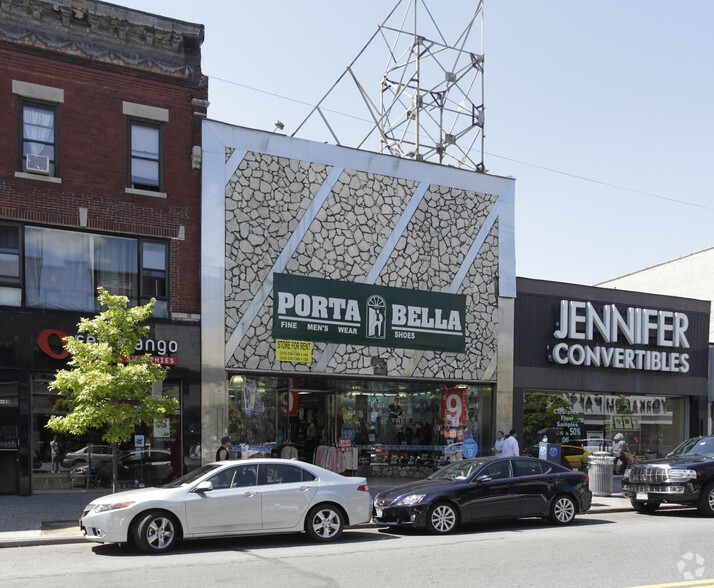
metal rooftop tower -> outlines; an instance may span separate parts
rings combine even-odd
[[[293,136],[318,124],[327,130],[336,144],[369,149],[371,140],[379,143],[379,151],[401,157],[433,162],[484,172],[484,62],[483,47],[484,31],[483,0],[476,0],[474,14],[457,14],[466,2],[452,3],[434,2],[451,28],[458,22],[458,31],[443,32],[426,0],[400,0],[350,65],[294,132]],[[352,135],[340,133],[340,119],[345,117],[343,105],[347,95],[345,86],[358,93],[367,113],[361,116],[351,113]],[[374,69],[365,71],[360,66],[370,52],[386,59],[386,67],[379,83],[375,83]],[[354,135],[355,119],[367,124],[366,134]]]

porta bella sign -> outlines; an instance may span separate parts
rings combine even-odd
[[[567,365],[685,373],[689,372],[689,342],[687,338],[689,320],[686,313],[653,309],[630,307],[623,311],[619,310],[615,304],[605,304],[599,313],[590,301],[560,300],[559,321],[553,334],[555,338],[563,341],[554,345],[551,352],[553,361],[558,364]]]
[[[465,329],[466,297],[462,295],[438,293],[345,282],[276,273],[274,277],[273,306],[273,336],[277,339],[284,339],[459,352],[465,352]]]

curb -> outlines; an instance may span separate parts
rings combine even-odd
[[[94,545],[99,545],[100,543],[87,540],[84,536],[56,536],[54,537],[12,538],[4,539],[0,538],[0,549],[5,548],[55,545],[81,543],[90,543]],[[621,507],[610,507],[591,509],[580,516],[634,511],[629,505]],[[351,530],[367,529],[386,528],[386,525],[371,522],[349,527],[347,528]]]
[[[88,543],[84,536],[77,537],[56,537],[19,539],[14,539],[0,540],[0,549],[4,548],[37,546],[54,545],[78,543]]]

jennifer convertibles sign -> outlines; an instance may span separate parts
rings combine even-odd
[[[559,319],[553,334],[556,339],[563,340],[552,347],[552,359],[556,364],[652,371],[688,373],[690,368],[689,342],[688,337],[689,319],[686,313],[654,309],[631,307],[621,311],[615,304],[605,304],[599,313],[591,303],[583,301],[561,300]]]
[[[388,347],[460,352],[465,352],[465,319],[466,297],[461,295],[427,292],[365,284],[335,281],[276,273],[274,277],[273,335],[275,339],[290,339]]]

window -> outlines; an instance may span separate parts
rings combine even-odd
[[[41,173],[54,177],[59,176],[57,149],[58,144],[57,105],[31,100],[24,98],[19,98],[19,134],[20,144],[18,152],[20,156],[18,168],[21,172]],[[46,158],[49,166],[45,172],[42,160]],[[31,164],[28,168],[28,155],[31,160]]]
[[[537,462],[521,460],[514,460],[513,462],[515,466],[515,475],[519,477],[545,474],[551,467],[541,462]]]
[[[142,304],[153,296],[161,297],[161,303],[155,306],[154,316],[164,318],[168,316],[167,245],[160,242],[137,239],[38,227],[24,227],[24,261],[21,265],[24,269],[25,306],[35,308],[97,311],[97,288],[102,286],[112,294],[127,296],[131,305]],[[140,295],[140,281],[144,281],[148,275],[146,287],[150,289],[148,296]],[[149,264],[148,268],[141,267],[144,262]],[[3,249],[0,244],[0,261]]]
[[[163,192],[163,127],[162,123],[129,119],[130,153],[129,187],[135,189],[159,192]]]
[[[253,486],[257,485],[257,474],[258,466],[255,464],[243,465],[224,470],[209,479],[215,490]]]
[[[101,285],[112,294],[127,296],[134,305],[138,302],[137,281],[138,255],[136,239],[115,237],[36,227],[25,227],[25,289],[26,305],[30,307],[75,310],[95,310],[97,289]]]
[[[149,241],[143,241],[142,246],[142,253],[141,300],[141,304],[145,304],[152,298],[156,298],[155,313],[157,316],[166,316],[166,310],[168,298],[167,283],[167,247],[165,243]],[[159,315],[159,311],[164,314]]]
[[[275,484],[298,483],[304,481],[310,481],[315,479],[315,476],[299,467],[285,464],[269,464],[265,466],[265,484]]]
[[[489,476],[494,480],[499,479],[506,479],[511,477],[510,464],[509,466],[510,460],[506,461],[496,462],[485,467],[479,474],[480,477],[484,475]]]
[[[0,305],[21,306],[21,278],[20,249],[21,243],[20,226],[16,225],[0,224]]]

